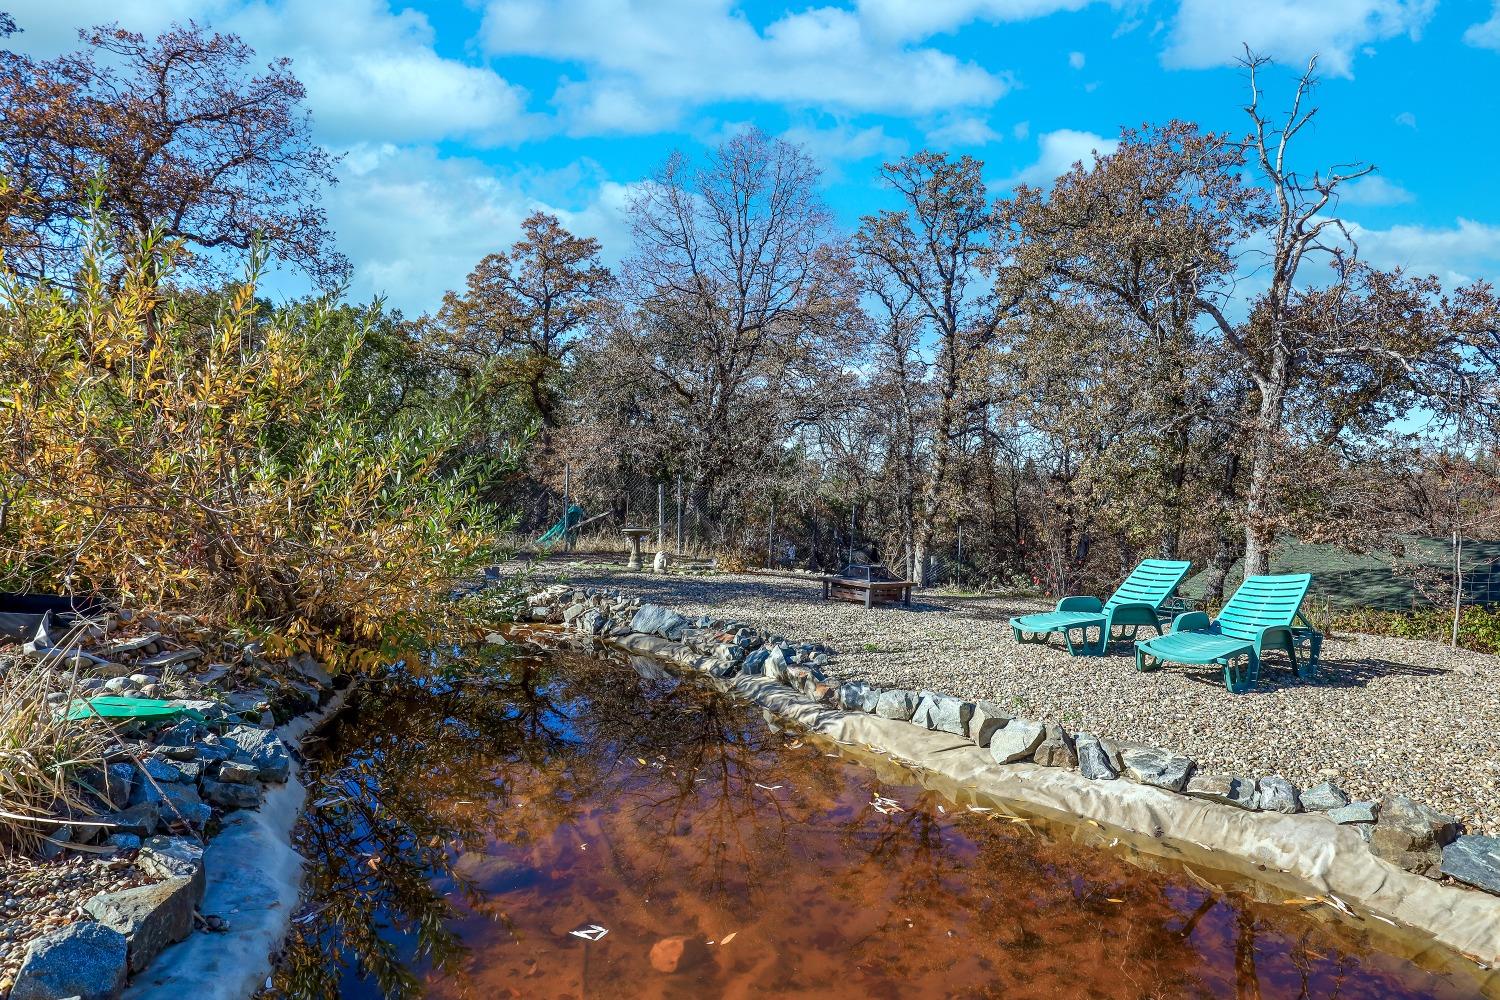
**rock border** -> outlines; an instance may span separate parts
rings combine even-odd
[[[823,646],[793,643],[735,620],[687,616],[614,591],[555,584],[532,591],[526,598],[529,620],[563,625],[581,637],[711,676],[779,716],[845,743],[898,744],[919,753],[924,770],[945,777],[955,800],[978,794],[1012,802],[1065,822],[1093,821],[1121,831],[1150,853],[1192,854],[1209,868],[1311,891],[1348,917],[1356,907],[1397,929],[1420,934],[1487,970],[1500,968],[1500,838],[1460,835],[1458,821],[1398,794],[1356,803],[1330,782],[1302,790],[1281,776],[1201,773],[1192,759],[1160,748],[1120,744],[1088,732],[1071,733],[1052,722],[1017,718],[991,702],[970,702],[934,691],[884,690],[859,680],[832,685],[822,670],[836,654]]]
[[[239,810],[228,817],[217,834],[204,845],[203,864],[206,880],[201,912],[207,918],[219,918],[227,929],[216,933],[196,933],[162,951],[149,968],[139,973],[122,994],[124,1000],[243,1000],[262,988],[273,967],[273,956],[286,937],[299,902],[305,861],[291,845],[291,836],[306,799],[306,789],[299,779],[300,767],[294,759],[286,783],[268,789],[259,810]],[[286,722],[274,731],[286,744],[295,746],[342,711],[356,684],[335,691],[324,706]]]

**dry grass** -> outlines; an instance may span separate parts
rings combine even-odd
[[[60,678],[58,658],[52,657],[37,663],[19,662],[0,678],[0,849],[35,852],[62,818],[93,814],[94,810],[84,797],[80,777],[86,770],[104,768],[104,750],[112,738],[108,727],[98,720],[69,722],[45,700]],[[66,678],[68,703],[76,696],[71,673]],[[77,639],[70,635],[60,646],[65,649]]]

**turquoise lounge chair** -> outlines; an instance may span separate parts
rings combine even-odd
[[[1295,673],[1308,677],[1316,668],[1323,637],[1300,616],[1300,607],[1311,582],[1311,574],[1293,574],[1248,577],[1213,621],[1204,612],[1190,612],[1176,616],[1170,633],[1136,643],[1136,664],[1138,671],[1155,670],[1165,661],[1198,665],[1215,663],[1223,666],[1226,687],[1233,693],[1242,693],[1258,680],[1261,657],[1269,649],[1285,650]],[[1298,666],[1297,649],[1307,646],[1306,674]]]
[[[1140,626],[1150,626],[1162,633],[1158,611],[1187,573],[1191,563],[1185,561],[1145,560],[1138,565],[1105,603],[1093,596],[1069,596],[1061,599],[1053,612],[1032,614],[1013,618],[1010,622],[1016,641],[1045,643],[1049,634],[1060,631],[1071,655],[1103,655],[1116,627],[1131,629],[1130,635],[1121,638],[1135,639]],[[1088,631],[1091,627],[1100,630],[1097,642],[1089,643]],[[1072,632],[1076,629],[1080,634],[1079,644],[1073,643]]]

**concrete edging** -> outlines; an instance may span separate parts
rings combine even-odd
[[[122,1000],[244,1000],[263,987],[272,969],[272,955],[281,947],[300,899],[304,860],[291,846],[291,835],[306,800],[306,790],[300,779],[300,768],[294,760],[287,782],[267,789],[260,809],[235,811],[204,847],[206,893],[199,912],[224,918],[229,929],[218,933],[195,931],[187,939],[164,950],[124,991]],[[354,686],[339,691],[318,711],[294,718],[275,731],[284,742],[295,745],[342,710]]]

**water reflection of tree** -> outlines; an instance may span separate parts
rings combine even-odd
[[[482,849],[490,832],[504,823],[520,830],[550,830],[573,819],[571,790],[590,787],[594,780],[588,759],[569,756],[563,717],[547,693],[548,671],[537,660],[493,663],[482,679],[465,678],[439,683],[399,682],[393,690],[368,696],[356,711],[333,723],[310,794],[312,804],[296,835],[297,848],[309,859],[308,907],[288,943],[276,977],[275,990],[294,997],[340,996],[340,979],[351,970],[373,979],[384,996],[416,996],[415,965],[452,969],[464,951],[446,924],[456,913],[432,879],[451,874],[451,858],[461,851]],[[540,783],[555,794],[525,794],[523,809],[516,809],[517,789],[528,791]],[[483,902],[461,878],[454,880],[471,905]]]
[[[484,678],[396,691],[372,700],[335,729],[324,756],[328,769],[314,797],[324,802],[302,826],[298,844],[312,861],[311,921],[300,925],[276,981],[283,992],[318,997],[341,995],[349,966],[371,976],[388,997],[415,994],[414,970],[435,966],[462,996],[483,985],[482,966],[466,981],[453,919],[471,911],[507,926],[507,906],[532,922],[564,894],[590,909],[597,890],[650,897],[650,908],[612,904],[617,936],[755,929],[768,948],[725,952],[722,974],[770,991],[791,986],[774,958],[779,947],[823,950],[830,964],[879,997],[921,983],[957,997],[1023,994],[1041,983],[1057,995],[1153,998],[1216,995],[1256,998],[1269,964],[1281,995],[1331,996],[1351,966],[1342,955],[1315,955],[1302,926],[1286,924],[1163,875],[1126,868],[1116,859],[991,815],[940,813],[935,796],[900,790],[906,809],[881,816],[850,790],[868,773],[824,758],[825,746],[796,746],[796,735],[770,733],[749,711],[693,682],[636,674],[615,660],[560,654],[487,665]],[[548,868],[545,886],[480,893],[451,872],[451,860],[462,852],[496,852]],[[788,942],[787,907],[799,892],[806,903],[798,917],[817,938]],[[570,855],[569,845],[586,840],[588,853]],[[966,962],[962,983],[945,977]],[[526,947],[564,953],[535,939]]]

